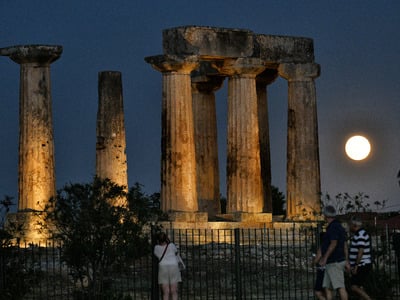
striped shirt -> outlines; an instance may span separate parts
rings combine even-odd
[[[360,261],[359,260],[358,265],[362,265],[371,264],[371,243],[369,234],[362,228],[355,233],[351,239],[349,251],[349,259],[351,266],[355,266],[357,263],[357,258],[359,249],[363,249],[363,254]]]

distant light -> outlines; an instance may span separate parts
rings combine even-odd
[[[345,151],[349,158],[353,160],[359,161],[367,158],[371,150],[371,146],[369,140],[363,136],[358,135],[354,136],[353,136],[347,140],[345,147]]]

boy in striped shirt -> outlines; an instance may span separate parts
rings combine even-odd
[[[350,222],[350,229],[353,234],[350,243],[349,254],[349,258],[351,269],[351,290],[363,299],[369,300],[370,298],[363,288],[366,280],[371,270],[371,245],[370,236],[362,226],[362,220],[356,217],[353,217]]]

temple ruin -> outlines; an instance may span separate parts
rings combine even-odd
[[[320,180],[316,96],[314,79],[319,76],[320,68],[314,61],[313,40],[308,38],[257,34],[248,30],[190,26],[167,29],[163,31],[163,54],[144,58],[151,66],[162,73],[162,152],[161,187],[162,209],[174,218],[174,214],[198,215],[202,213],[211,214],[218,208],[219,197],[218,152],[216,140],[216,120],[214,91],[219,88],[226,77],[228,82],[227,167],[227,216],[237,221],[248,220],[269,222],[272,211],[267,88],[278,76],[288,80],[287,177],[287,220],[313,220],[320,211]]]
[[[258,34],[248,30],[190,26],[167,29],[163,31],[163,54],[144,58],[151,66],[162,73],[161,202],[163,211],[169,213],[170,221],[203,223],[219,217],[231,221],[263,224],[272,222],[271,173],[270,143],[268,117],[268,88],[279,76],[288,81],[287,148],[287,176],[286,199],[288,220],[313,220],[320,212],[320,179],[315,78],[319,77],[320,67],[314,61],[313,40],[309,38]],[[0,56],[7,56],[20,65],[20,121],[18,183],[18,212],[7,217],[24,220],[28,225],[26,239],[34,240],[34,213],[42,211],[51,197],[55,195],[55,172],[50,73],[50,64],[61,56],[62,47],[49,45],[27,45],[0,48]],[[126,148],[121,76],[119,72],[104,71],[99,73],[99,104],[97,116],[96,173],[100,178],[108,178],[120,185],[128,186]],[[215,93],[222,85],[226,78],[228,88],[227,111],[227,214],[220,215],[220,183],[218,161],[216,99]]]

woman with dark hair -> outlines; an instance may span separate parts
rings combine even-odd
[[[172,300],[178,300],[178,282],[181,282],[181,275],[178,264],[177,257],[178,252],[176,247],[174,243],[170,242],[165,232],[161,232],[158,236],[158,243],[154,249],[154,255],[158,258],[159,262],[158,278],[158,282],[162,290],[163,300],[169,300],[170,294]]]

